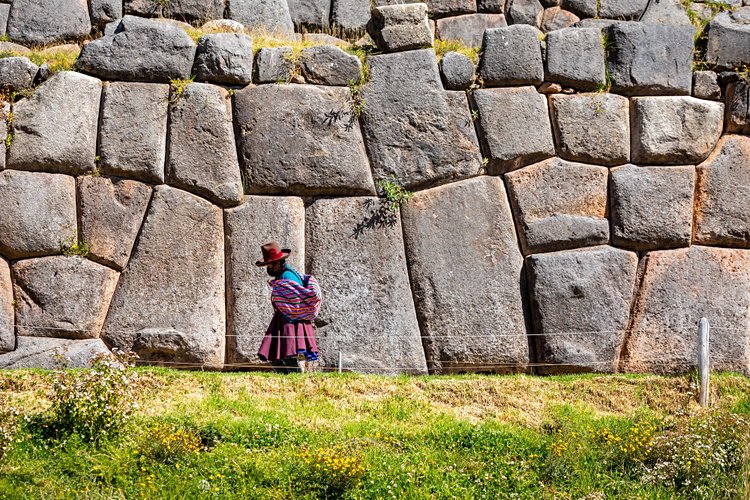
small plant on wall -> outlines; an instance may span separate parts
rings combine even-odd
[[[406,189],[400,185],[395,175],[391,175],[390,179],[379,179],[377,182],[377,186],[382,192],[386,199],[389,210],[395,212],[399,210],[401,206],[412,198],[414,193]]]

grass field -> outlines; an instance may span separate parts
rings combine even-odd
[[[750,498],[750,379],[733,373],[712,376],[712,409],[703,411],[695,405],[694,377],[583,375],[540,378],[528,376],[460,376],[394,377],[325,374],[207,373],[141,368],[134,370],[137,410],[102,436],[61,432],[74,423],[52,416],[51,402],[61,400],[52,390],[56,374],[30,371],[0,372],[0,405],[19,409],[25,415],[5,456],[0,461],[0,498],[474,498]]]

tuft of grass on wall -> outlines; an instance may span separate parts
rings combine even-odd
[[[477,47],[470,47],[459,40],[446,40],[434,39],[434,50],[439,62],[445,54],[449,52],[457,52],[470,58],[475,65],[479,63],[479,56],[481,49]]]

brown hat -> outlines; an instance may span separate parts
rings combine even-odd
[[[282,249],[278,243],[274,241],[263,244],[261,247],[261,251],[263,256],[263,259],[256,262],[256,266],[265,266],[279,260],[286,259],[291,253],[291,249]]]

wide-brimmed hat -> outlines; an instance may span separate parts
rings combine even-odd
[[[261,251],[263,256],[263,259],[256,262],[256,266],[265,266],[274,262],[285,259],[291,254],[291,249],[282,249],[278,243],[274,241],[263,244],[261,247]]]

